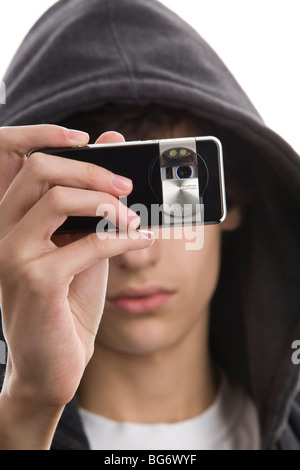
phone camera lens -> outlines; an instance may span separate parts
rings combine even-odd
[[[181,166],[179,167],[178,167],[176,172],[177,176],[179,179],[190,178],[192,174],[192,170],[190,166]]]

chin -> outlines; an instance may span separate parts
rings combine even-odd
[[[148,318],[146,322],[136,322],[135,326],[132,322],[124,328],[119,325],[107,331],[105,328],[99,330],[96,341],[101,346],[117,353],[125,354],[138,355],[153,354],[171,346],[173,344],[178,341],[178,339],[173,330],[173,334],[171,334],[170,327],[162,322],[161,319]]]

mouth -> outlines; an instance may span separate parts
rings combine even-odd
[[[107,299],[110,305],[119,310],[125,313],[136,314],[142,314],[156,310],[164,306],[171,298],[174,295],[175,291],[155,286],[150,286],[146,287],[129,287],[123,290],[116,295]]]

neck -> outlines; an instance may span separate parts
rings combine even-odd
[[[201,413],[213,403],[217,392],[218,384],[218,375],[210,357],[207,341],[207,326],[202,323],[207,323],[208,314],[177,343],[158,351],[145,354],[126,354],[122,352],[111,350],[96,342],[94,355],[87,367],[78,392],[79,404],[85,409],[117,421],[127,421],[144,423],[167,422],[176,422],[191,418]]]

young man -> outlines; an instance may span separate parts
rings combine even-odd
[[[118,1],[90,0],[59,1],[35,26],[24,41],[6,74],[7,100],[0,124],[8,127],[0,129],[1,167],[1,195],[0,270],[2,321],[9,352],[1,398],[0,441],[1,448],[106,449],[216,449],[299,448],[300,432],[297,428],[298,384],[299,367],[291,361],[293,341],[300,337],[299,300],[299,195],[300,159],[284,141],[267,128],[230,73],[205,42],[190,28],[157,1],[126,0]],[[141,234],[137,240],[99,240],[96,235],[52,237],[54,230],[70,215],[94,215],[100,202],[109,202],[120,208],[119,217],[128,217],[127,207],[117,205],[117,198],[132,191],[131,183],[101,168],[39,154],[26,160],[25,154],[35,147],[83,145],[89,140],[85,134],[66,131],[66,127],[88,131],[91,141],[104,142],[127,140],[215,134],[224,145],[228,215],[222,224],[205,227],[203,248],[198,251],[185,251],[186,240],[151,240],[151,234]],[[48,127],[40,123],[60,124]]]

